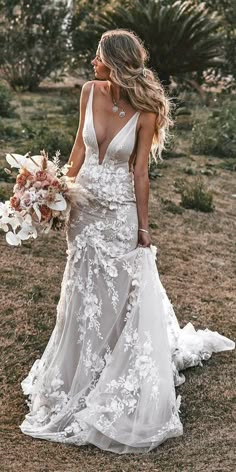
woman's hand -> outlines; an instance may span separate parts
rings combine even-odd
[[[151,239],[150,234],[142,231],[138,231],[138,246],[146,247],[150,247],[151,241]]]

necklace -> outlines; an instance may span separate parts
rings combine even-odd
[[[112,110],[114,113],[118,113],[117,112],[119,109],[118,103],[114,100],[113,101],[113,106]],[[123,108],[122,108],[120,112],[119,113],[120,118],[121,118],[125,117],[126,113]]]
[[[117,113],[119,109],[119,105],[117,104],[120,102],[115,101],[114,97],[113,96],[112,92],[111,91],[111,96],[113,104],[113,108],[112,109],[113,113]],[[120,113],[119,111],[119,116],[120,118],[124,118],[126,115],[126,113],[124,109],[122,107]]]

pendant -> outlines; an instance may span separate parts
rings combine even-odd
[[[112,110],[115,114],[118,110],[118,107],[115,103],[112,109]]]
[[[121,118],[125,117],[126,114],[124,110],[122,110],[119,114],[119,115]]]

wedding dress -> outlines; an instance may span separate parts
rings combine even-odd
[[[102,163],[98,163],[99,149],[94,126],[92,109],[94,84],[92,85],[87,105],[83,133],[86,150],[85,160],[76,180],[86,195],[86,199],[80,200],[72,207],[67,239],[68,243],[67,262],[63,278],[55,326],[42,357],[36,360],[27,376],[21,383],[25,395],[29,395],[27,402],[30,410],[20,426],[22,432],[36,438],[76,445],[92,444],[102,449],[118,453],[148,452],[165,440],[182,434],[182,424],[179,416],[180,398],[176,398],[175,387],[184,381],[184,376],[178,372],[185,368],[201,364],[202,359],[208,359],[213,352],[234,349],[234,342],[210,330],[196,331],[190,322],[184,329],[180,328],[171,304],[159,278],[155,260],[155,246],[144,248],[137,246],[138,222],[133,179],[128,162],[134,146],[136,128],[139,112],[135,113],[110,142]]]

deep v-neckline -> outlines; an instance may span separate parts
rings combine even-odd
[[[101,162],[99,160],[100,155],[100,151],[98,142],[94,123],[93,106],[94,86],[94,84],[92,84],[90,102],[90,107],[91,117],[92,127],[95,139],[96,147],[97,147],[98,159],[98,164],[99,166],[103,165],[105,159],[107,155],[110,148],[114,141],[121,133],[127,126],[131,121],[139,112],[135,112],[122,128],[116,133],[107,146],[103,158]]]

